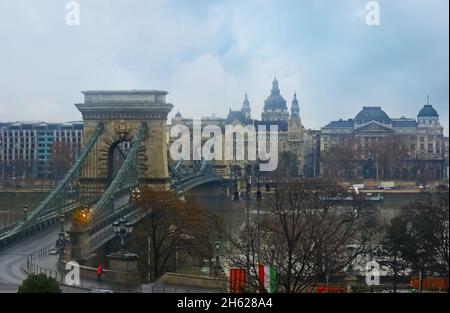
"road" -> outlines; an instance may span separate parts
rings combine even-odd
[[[31,254],[38,254],[42,249],[54,247],[60,229],[58,224],[48,228],[26,240],[22,241],[15,245],[0,251],[0,293],[16,293],[19,286],[26,277],[26,273],[21,268],[26,264],[27,256]],[[82,293],[89,292],[90,289],[101,289],[114,290],[120,292],[126,292],[130,291],[130,287],[125,285],[103,281],[100,282],[94,279],[82,277],[81,284],[81,288],[65,286],[61,286],[62,292],[77,293]],[[47,256],[47,260],[50,261],[58,256]],[[65,224],[65,229],[70,228],[70,222]],[[132,287],[139,289],[141,285]]]
[[[17,288],[26,277],[26,276],[21,267],[26,263],[27,255],[36,253],[45,248],[52,246],[56,241],[59,230],[59,225],[55,225],[44,230],[40,233],[35,235],[30,238],[20,242],[19,243],[8,248],[0,251],[0,292],[16,292]]]

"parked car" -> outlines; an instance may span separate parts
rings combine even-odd
[[[364,184],[354,184],[348,189],[353,190],[360,189],[364,189],[365,185],[364,187]]]
[[[378,189],[386,190],[390,190],[394,188],[395,186],[395,182],[393,181],[384,181],[386,182],[381,182],[379,186],[378,185]]]
[[[114,293],[114,291],[113,290],[105,289],[94,289],[96,288],[92,289],[91,288],[90,293]]]

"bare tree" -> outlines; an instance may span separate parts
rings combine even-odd
[[[346,179],[355,177],[356,165],[359,159],[358,147],[353,136],[344,136],[339,138],[337,143],[331,145],[328,149],[321,153],[321,165],[323,168],[324,176],[335,179],[338,178]]]
[[[140,255],[148,257],[140,259],[140,264],[151,281],[154,281],[167,271],[175,269],[176,254],[189,258],[200,263],[205,259],[210,259],[212,254],[211,237],[217,227],[218,223],[214,215],[200,206],[190,202],[179,200],[174,192],[161,190],[155,190],[148,187],[141,187],[140,197],[135,204],[146,210],[146,215],[136,226],[130,241],[130,247]]]
[[[403,162],[405,162],[408,157],[408,151],[406,147],[406,144],[402,141],[402,137],[398,135],[391,135],[385,137],[379,138],[375,143],[371,144],[366,147],[366,152],[370,152],[374,156],[378,171],[379,177],[388,178],[400,178],[400,169],[402,168]]]
[[[72,154],[71,154],[69,145],[65,142],[59,141],[55,141],[53,144],[53,150],[49,160],[49,165],[51,170],[53,174],[53,179],[56,181],[60,180],[70,168],[73,162]]]
[[[440,186],[439,191],[435,196],[424,192],[421,198],[403,208],[402,217],[408,225],[407,234],[411,243],[403,254],[412,265],[412,269],[422,278],[420,286],[426,276],[434,275],[448,277],[449,273],[449,206],[448,202],[449,190],[447,186]]]
[[[344,204],[343,199],[348,196],[345,191],[333,184],[318,180],[306,180],[291,183],[278,182],[274,192],[263,209],[267,213],[261,224],[261,254],[258,259],[264,264],[275,264],[279,276],[278,283],[282,290],[286,292],[300,292],[308,290],[327,276],[338,276],[348,269],[357,256],[368,251],[368,243],[371,233],[363,201],[356,197]],[[255,246],[255,227],[251,226],[243,230],[241,237],[233,241],[234,252],[230,257],[232,263],[243,267],[247,262],[247,247],[250,246],[249,261],[251,265],[249,271],[253,287],[262,290],[257,274],[258,263],[257,250]]]
[[[21,179],[25,178],[26,170],[26,162],[23,158],[19,158],[14,160],[14,177],[18,178],[16,179]]]
[[[376,254],[381,257],[380,264],[388,269],[388,275],[392,275],[392,279],[393,293],[397,292],[397,286],[401,277],[405,277],[410,266],[410,261],[404,256],[407,255],[406,251],[412,247],[410,238],[407,233],[407,222],[401,217],[392,218],[390,225],[385,226],[385,233],[380,246]]]
[[[291,177],[295,177],[299,176],[298,158],[295,154],[290,152],[284,151],[283,153],[282,151],[280,158],[276,172],[280,175],[283,176]]]

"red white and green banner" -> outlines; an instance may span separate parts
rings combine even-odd
[[[246,280],[246,273],[245,269],[237,268],[230,268],[230,292],[233,293],[240,293],[244,292]]]
[[[259,279],[262,285],[266,290],[267,292],[272,293],[276,292],[276,269],[274,265],[269,266],[261,264],[259,264],[258,269],[258,273]]]

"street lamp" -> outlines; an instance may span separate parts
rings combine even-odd
[[[215,244],[216,253],[215,254],[215,268],[214,272],[215,276],[218,276],[218,271],[220,267],[219,251],[220,247],[220,241],[216,241]]]
[[[24,220],[25,221],[27,220],[28,206],[29,205],[23,205]]]
[[[132,189],[131,196],[132,200],[135,201],[139,200],[141,196],[141,192],[139,188],[138,187],[134,187],[136,188]]]
[[[248,166],[244,169],[243,168],[243,173],[245,177],[246,183],[246,289],[248,293],[250,290],[250,237],[251,239],[250,232],[250,225],[249,202],[251,195],[251,174],[250,172],[251,168],[252,167]]]
[[[246,187],[245,193],[246,207],[245,205],[246,213],[246,245],[245,249],[246,263],[246,290],[250,292],[250,242],[251,238],[250,219],[250,213],[249,202],[251,198],[252,192],[251,188],[252,186],[252,166],[248,165],[243,169],[241,169],[241,173],[242,177],[245,177]],[[261,248],[260,245],[260,203],[262,196],[260,181],[260,174],[258,164],[256,164],[254,170],[255,175],[257,180],[257,191],[256,195],[257,205],[257,219],[256,223],[257,239],[257,258],[258,264],[260,261]],[[235,174],[233,178],[236,182],[236,191],[233,200],[239,200],[237,189],[237,168],[235,168]],[[266,191],[271,191],[268,182],[265,187]]]
[[[65,218],[64,214],[60,214],[59,216],[60,226],[61,226],[60,231],[62,233],[64,233],[64,224]]]
[[[261,200],[262,196],[260,188],[260,175],[259,166],[259,162],[257,162],[254,169],[255,175],[257,179],[257,189],[256,198]]]
[[[257,180],[257,191],[256,195],[257,205],[257,220],[256,224],[257,244],[257,257],[258,265],[260,262],[260,207],[261,203],[262,195],[260,188],[260,178],[259,163],[258,161],[255,165],[255,173]]]
[[[62,257],[63,256],[66,243],[66,238],[65,234],[64,225],[65,218],[64,214],[60,214],[58,217],[58,219],[60,223],[60,230],[56,244],[56,247],[59,251],[61,259]]]
[[[216,241],[215,244],[216,252],[216,254],[217,256],[220,248],[220,241]]]
[[[123,218],[119,219],[121,220],[115,222],[112,224],[114,233],[120,237],[121,239],[121,251],[124,252],[125,250],[125,238],[132,233],[133,229],[133,225]]]
[[[234,166],[234,177],[233,175],[234,181],[234,187],[233,196],[233,200],[238,201],[239,199],[238,183],[237,178],[237,166]]]

